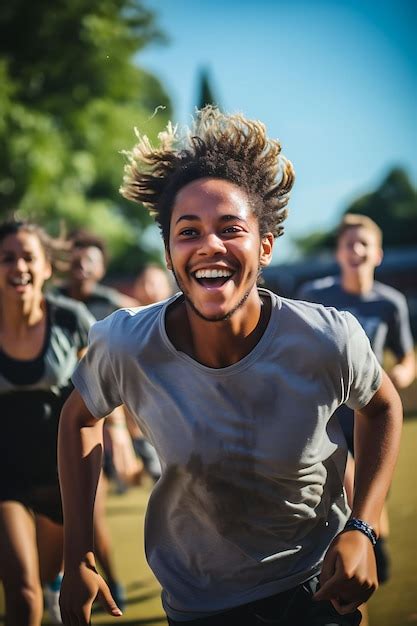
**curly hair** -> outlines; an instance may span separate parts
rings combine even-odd
[[[165,131],[159,134],[160,147],[153,147],[147,136],[135,131],[139,141],[131,152],[124,152],[128,159],[120,192],[125,198],[144,204],[159,225],[165,244],[168,245],[171,213],[176,195],[181,188],[198,178],[211,177],[225,179],[244,189],[247,194],[253,213],[258,218],[261,237],[271,231],[275,238],[283,234],[283,222],[287,216],[286,207],[295,176],[292,164],[282,155],[279,141],[267,138],[265,125],[258,121],[249,120],[240,114],[225,114],[210,105],[197,112],[192,128],[181,132],[169,122]]]

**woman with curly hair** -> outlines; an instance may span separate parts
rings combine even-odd
[[[194,128],[182,135],[170,124],[155,149],[144,136],[129,155],[122,195],[145,205],[159,224],[165,244],[167,265],[174,273],[180,292],[167,301],[136,310],[119,311],[92,328],[88,352],[72,377],[76,388],[62,411],[59,440],[59,462],[65,521],[65,574],[60,598],[64,625],[88,625],[93,599],[100,594],[112,616],[121,615],[95,565],[92,532],[92,515],[102,447],[100,419],[124,402],[158,452],[163,472],[149,500],[145,535],[147,559],[162,587],[162,601],[171,625],[186,623],[197,626],[274,624],[298,626],[355,625],[361,620],[357,607],[372,594],[377,584],[372,546],[378,533],[379,516],[397,456],[401,426],[401,406],[398,396],[371,351],[365,335],[352,316],[316,305],[287,300],[256,286],[262,268],[270,263],[275,238],[281,235],[294,174],[292,165],[281,153],[280,143],[268,138],[263,124],[208,107],[199,112]],[[357,468],[355,497],[351,514],[342,488],[347,445],[333,412],[344,402],[357,411]]]

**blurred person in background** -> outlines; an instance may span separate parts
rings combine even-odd
[[[140,306],[146,306],[169,298],[173,293],[173,283],[167,271],[160,266],[155,264],[150,264],[144,266],[139,272],[134,283],[133,294]],[[154,448],[144,436],[137,422],[131,414],[127,411],[127,422],[137,456],[141,459],[147,472],[156,483],[161,473],[161,468],[160,463]]]
[[[288,626],[356,626],[361,621],[357,608],[378,586],[373,545],[378,535],[380,514],[398,453],[402,421],[401,403],[396,390],[373,354],[364,331],[353,316],[319,305],[282,298],[257,286],[260,270],[271,262],[274,239],[282,234],[287,204],[294,177],[292,165],[281,153],[280,143],[267,137],[264,124],[208,107],[198,112],[194,128],[178,135],[170,123],[155,149],[144,136],[130,153],[122,194],[146,206],[161,227],[168,263],[182,291],[166,301],[134,310],[123,309],[93,326],[87,353],[72,377],[76,388],[62,410],[59,435],[59,466],[65,521],[65,571],[60,600],[64,625],[89,625],[92,602],[99,595],[113,617],[121,614],[95,564],[92,523],[95,487],[100,471],[102,444],[102,419],[115,407],[125,402],[158,451],[163,471],[148,503],[145,535],[147,559],[163,588],[162,597],[170,625],[243,626],[278,623]],[[342,485],[348,446],[333,411],[345,401],[357,411],[357,483],[351,512]]]
[[[104,278],[107,267],[107,248],[102,238],[83,230],[79,230],[72,233],[69,238],[71,248],[70,269],[67,281],[56,288],[59,293],[68,297],[81,301],[85,304],[96,320],[100,320],[120,308],[137,306],[136,300],[100,282]]]
[[[52,239],[36,224],[23,221],[10,220],[0,224],[0,396],[1,418],[0,457],[0,577],[4,587],[6,606],[5,626],[40,626],[43,610],[42,585],[45,585],[45,596],[52,623],[61,623],[58,602],[63,553],[62,509],[58,482],[56,453],[58,422],[62,405],[73,388],[70,378],[80,355],[87,345],[88,332],[93,319],[83,304],[43,292],[45,282],[51,277],[53,264],[61,243]]]
[[[340,268],[340,277],[333,276],[319,279],[303,285],[296,296],[301,299],[348,311],[356,317],[367,334],[374,352],[382,364],[386,348],[392,353],[395,359],[395,364],[388,373],[396,388],[400,390],[411,384],[415,377],[415,359],[413,338],[411,333],[408,309],[406,299],[398,290],[375,280],[375,270],[381,263],[383,258],[382,241],[382,232],[378,225],[369,217],[358,214],[346,214],[339,225],[337,233],[336,258]],[[389,557],[386,545],[389,529],[387,512],[384,506],[381,522],[380,536],[375,547],[379,582],[384,583],[389,577]],[[350,453],[354,456],[354,414],[347,406],[341,406],[337,413],[348,444]],[[354,480],[354,464],[350,463],[346,478],[351,500]]]
[[[144,306],[167,299],[173,294],[173,286],[172,281],[166,270],[160,266],[155,264],[149,264],[142,268],[139,272],[136,278],[133,289],[133,294],[139,305]]]
[[[127,425],[124,411],[120,406],[105,425],[105,451],[102,471],[98,487],[95,507],[94,520],[95,546],[98,560],[112,592],[123,608],[125,603],[124,590],[117,577],[112,551],[110,532],[106,520],[105,509],[110,480],[114,480],[119,492],[124,491],[129,483],[137,481],[142,466],[137,460]],[[72,233],[69,238],[70,248],[70,263],[68,281],[54,288],[61,295],[83,302],[95,319],[100,320],[122,307],[138,306],[136,300],[109,287],[100,283],[106,273],[107,261],[107,249],[103,239],[89,232],[81,230]]]

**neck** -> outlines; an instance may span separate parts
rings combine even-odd
[[[374,278],[373,274],[369,275],[370,274],[364,275],[359,272],[354,274],[344,275],[341,276],[341,283],[343,290],[349,293],[356,294],[364,294],[368,293],[372,289],[374,282]]]
[[[187,332],[184,338],[182,349],[200,363],[213,368],[220,368],[229,366],[241,360],[257,345],[267,325],[271,307],[269,299],[263,302],[256,290],[239,309],[234,312],[229,319],[217,322],[207,321],[198,316],[188,303],[184,303],[188,322],[187,327]]]
[[[1,326],[4,333],[17,334],[23,330],[34,326],[40,322],[44,316],[44,298],[42,293],[34,295],[30,300],[3,301],[1,304]]]
[[[68,286],[68,293],[71,298],[82,301],[90,296],[94,289],[96,283],[91,281],[86,281],[82,282],[70,282]]]

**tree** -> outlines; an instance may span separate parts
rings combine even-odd
[[[220,107],[218,99],[216,97],[212,88],[209,70],[206,67],[200,70],[199,76],[199,80],[197,104],[197,108],[200,109],[207,105],[211,105],[215,106]]]
[[[401,168],[397,167],[392,169],[375,191],[365,194],[356,199],[343,213],[356,213],[367,215],[377,223],[383,231],[384,247],[417,246],[417,190],[412,184],[406,172]],[[335,232],[316,231],[305,237],[298,238],[296,242],[301,251],[305,254],[312,254],[323,250],[335,248]]]
[[[109,241],[115,268],[134,271],[148,253],[141,247],[141,236],[150,222],[147,212],[124,200],[118,192],[122,177],[124,158],[120,152],[131,147],[135,140],[133,129],[135,125],[152,138],[164,127],[171,114],[169,98],[158,80],[135,64],[135,55],[150,42],[164,41],[156,26],[154,14],[146,9],[140,0],[68,0],[51,5],[48,0],[17,0],[0,7],[0,79],[2,86],[0,94],[0,211],[4,214],[12,208],[43,223],[50,231],[57,233],[63,222],[67,228],[85,227],[103,236]]]

